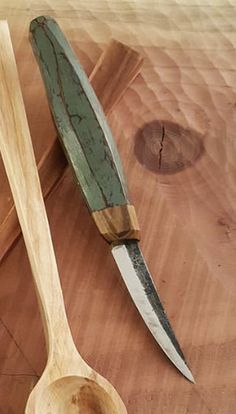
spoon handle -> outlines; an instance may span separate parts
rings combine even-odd
[[[71,336],[67,321],[57,267],[46,213],[44,204],[29,130],[17,71],[15,59],[7,22],[0,20],[0,142],[0,150],[8,178],[25,242],[36,287],[42,316],[49,353],[55,351],[55,346],[59,346],[60,338],[66,338],[70,340]]]

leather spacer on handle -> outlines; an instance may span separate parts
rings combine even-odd
[[[128,205],[122,205],[106,208],[92,213],[93,218],[101,235],[110,243],[116,241],[131,239],[139,240],[140,230],[134,206],[126,204]]]

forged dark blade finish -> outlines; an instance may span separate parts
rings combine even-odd
[[[194,379],[190,370],[188,367],[181,349],[169,322],[154,285],[152,278],[139,247],[137,241],[127,241],[123,244],[117,245],[112,248],[112,253],[121,273],[123,279],[138,310],[150,331],[163,350],[177,368],[181,371],[184,376],[192,382],[194,382]]]

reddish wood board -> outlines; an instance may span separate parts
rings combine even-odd
[[[28,28],[30,20],[40,14],[48,14],[55,17],[74,47],[87,72],[91,72],[97,60],[111,38],[124,42],[141,53],[145,59],[142,71],[110,114],[109,121],[121,154],[133,202],[136,207],[142,231],[141,245],[168,314],[197,381],[196,385],[189,384],[172,366],[157,346],[145,327],[129,297],[110,254],[108,246],[99,236],[69,171],[47,199],[46,204],[54,242],[68,315],[74,338],[83,357],[114,384],[122,396],[130,414],[234,414],[236,409],[236,301],[235,253],[236,245],[236,169],[235,125],[236,79],[235,24],[236,8],[233,2],[220,0],[203,2],[193,1],[144,2],[139,0],[114,2],[100,1],[11,1],[0,0],[0,18],[9,20],[27,114],[37,160],[41,159],[56,137],[41,79],[28,39]],[[0,264],[0,412],[10,414],[22,414],[29,393],[43,370],[46,354],[41,323],[30,270],[23,242],[21,237]],[[1,164],[0,173],[1,202],[0,217],[4,216],[12,202],[4,171]]]

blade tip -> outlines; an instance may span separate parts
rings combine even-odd
[[[191,383],[196,384],[196,382],[194,378],[192,373],[188,367],[188,369],[186,373],[184,373],[184,375]]]

